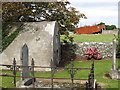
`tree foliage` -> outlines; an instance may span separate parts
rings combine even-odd
[[[107,30],[111,30],[116,29],[116,26],[114,25],[105,25],[106,29]],[[96,25],[101,25],[106,23],[101,22],[98,24]]]
[[[116,26],[114,25],[106,25],[106,30],[111,30],[116,29]]]
[[[66,34],[68,37],[68,32],[70,31],[74,31],[75,27],[78,23],[80,19],[81,18],[85,18],[87,17],[83,14],[82,14],[73,7],[67,6],[70,5],[70,2],[66,1],[68,2],[3,2],[2,4],[2,8],[3,12],[2,10],[3,25],[6,25],[3,23],[8,22],[16,22],[17,20],[17,22],[21,21],[19,22],[34,21],[41,21],[45,20],[50,21],[57,21],[60,27],[60,33],[62,34]],[[4,28],[3,29],[4,31]]]
[[[96,25],[101,25],[106,23],[101,22],[98,24]]]

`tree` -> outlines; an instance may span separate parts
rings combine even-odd
[[[101,25],[106,23],[101,22],[98,24],[96,25]]]
[[[116,29],[116,26],[114,25],[104,25],[106,26],[106,30],[111,30]]]
[[[105,25],[105,23],[101,22],[98,24],[96,25],[100,25],[104,24],[106,28],[106,30],[111,30],[116,29],[116,26],[114,25]]]
[[[110,26],[112,30],[117,28],[116,27],[115,25],[114,25],[112,25]]]
[[[28,21],[40,21],[44,20],[51,21],[57,21],[60,27],[60,33],[63,34],[67,35],[68,39],[70,39],[72,38],[68,36],[68,31],[74,31],[75,27],[78,23],[80,19],[81,18],[85,18],[87,17],[83,14],[82,14],[73,7],[67,7],[67,5],[70,5],[70,2],[66,1],[68,2],[21,2],[23,3],[19,2],[4,2],[2,3],[2,7],[3,13],[2,11],[3,24],[3,26],[5,22],[14,21],[12,22],[21,21],[21,22]]]

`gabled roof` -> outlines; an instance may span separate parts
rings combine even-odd
[[[90,34],[98,32],[102,31],[100,30],[106,27],[104,26],[106,25],[96,25],[94,26],[90,26],[84,27],[76,28],[76,33],[81,34]]]

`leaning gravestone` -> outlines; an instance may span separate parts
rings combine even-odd
[[[21,54],[21,58],[22,66],[28,66],[28,47],[25,43],[23,47],[22,46]],[[21,74],[22,78],[20,79],[24,80],[26,76],[27,78],[29,75],[29,67],[22,67],[22,71]]]
[[[112,69],[110,70],[110,74],[109,72],[111,78],[114,79],[120,79],[119,69],[118,71],[116,68],[116,49],[117,41],[115,40],[113,40],[113,56]]]

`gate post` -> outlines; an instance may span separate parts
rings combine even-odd
[[[94,77],[94,62],[93,60],[91,71],[90,69],[90,73],[88,77],[88,84],[86,81],[86,90],[93,90],[95,86]]]
[[[53,90],[54,86],[54,80],[53,82],[55,71],[56,73],[56,68],[57,68],[54,64],[54,62],[51,58],[51,89]]]
[[[74,85],[74,77],[77,72],[77,69],[74,68],[74,63],[72,58],[71,60],[70,67],[68,69],[68,73],[70,74],[71,80],[72,84],[71,82],[72,85],[71,85],[73,89]]]
[[[14,57],[13,64],[13,69],[14,81],[14,85],[16,88],[16,61]]]
[[[32,79],[33,89],[35,87],[35,83],[33,82],[35,82],[34,71],[34,61],[32,57],[31,65],[31,69]]]

